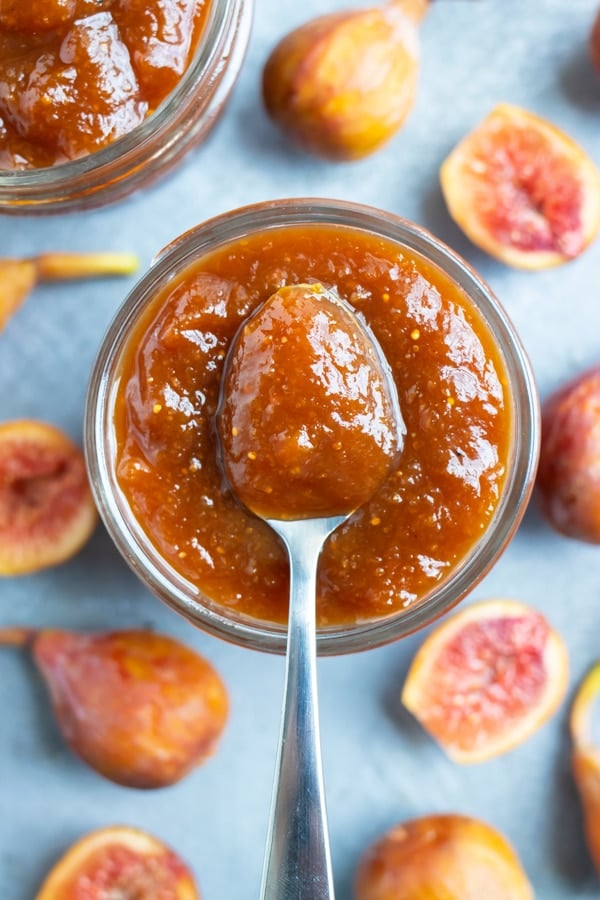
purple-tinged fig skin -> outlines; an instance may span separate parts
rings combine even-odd
[[[600,364],[581,374],[550,396],[543,406],[541,451],[537,480],[538,497],[541,510],[551,525],[566,536],[594,544],[600,543]]]
[[[591,61],[596,71],[600,76],[600,9],[599,9],[592,27],[589,40],[589,50]]]
[[[181,779],[213,753],[228,718],[228,701],[226,689],[220,677],[209,662],[191,649],[169,637],[148,631],[138,630],[91,634],[47,630],[39,632],[32,642],[33,657],[47,684],[56,718],[64,738],[71,749],[90,766],[110,780],[129,787],[156,788],[167,786]]]

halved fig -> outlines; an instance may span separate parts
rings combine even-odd
[[[90,253],[65,253],[51,252],[29,259],[0,259],[0,332],[4,327],[8,320],[21,305],[39,282],[97,277],[109,275],[125,275],[133,273],[139,264],[137,258],[131,254],[118,252]]]
[[[542,408],[542,434],[539,466],[536,478],[537,496],[542,513],[554,528],[568,537],[596,544],[600,542],[600,366],[595,366],[570,381],[548,397]]]
[[[18,420],[0,424],[0,575],[19,575],[34,572],[66,561],[79,551],[91,536],[97,521],[97,515],[87,476],[83,454],[61,430],[47,423],[31,420]]]
[[[125,826],[112,826],[89,833],[74,844],[70,848],[51,870],[37,895],[36,900],[122,900],[199,900],[200,896],[190,870],[177,853],[155,837],[142,830]]]
[[[519,107],[502,103],[494,109],[477,128],[464,138],[446,159],[440,170],[441,186],[450,214],[475,244],[506,264],[522,269],[541,269],[562,264],[576,257],[592,242],[600,227],[600,172],[581,147],[551,123]]]
[[[94,634],[83,634],[65,631],[0,628],[0,644],[29,647],[48,688],[55,716],[64,738],[72,751],[103,776],[126,787],[159,788],[175,783],[213,754],[225,726],[228,715],[228,695],[222,679],[207,659],[172,638],[141,629]]]
[[[533,900],[534,893],[517,855],[506,839],[497,831],[483,821],[455,814],[440,814],[427,816],[402,823],[393,828],[364,853],[358,866],[355,883],[356,900],[454,900]]]
[[[402,702],[442,747],[450,758],[459,763],[472,763],[482,761],[510,750],[530,735],[553,714],[565,694],[568,677],[567,651],[562,639],[539,612],[517,601],[501,599],[476,603],[444,621],[425,640],[412,663],[402,693]]]
[[[600,874],[600,746],[594,740],[592,734],[592,716],[595,705],[598,710],[597,700],[600,693],[600,660],[592,668],[584,679],[578,691],[571,710],[570,721],[570,728],[573,745],[572,758],[572,769],[583,807],[585,828],[588,847],[596,868]]]

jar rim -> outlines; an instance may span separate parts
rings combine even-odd
[[[111,323],[98,352],[89,383],[85,419],[85,447],[90,478],[100,513],[116,546],[142,580],[162,600],[204,630],[233,643],[265,651],[283,653],[286,645],[286,626],[233,615],[230,611],[212,601],[170,568],[138,526],[122,495],[112,474],[109,456],[114,458],[115,442],[110,416],[116,388],[115,374],[131,328],[162,286],[208,252],[254,233],[296,225],[333,224],[369,232],[403,245],[435,265],[462,289],[498,343],[507,370],[513,407],[513,437],[509,466],[502,495],[482,538],[445,580],[417,603],[387,617],[346,626],[334,626],[317,630],[318,653],[325,655],[352,652],[386,644],[427,625],[456,605],[490,570],[512,538],[522,518],[533,487],[540,442],[540,416],[538,396],[530,363],[511,319],[489,287],[464,259],[427,230],[390,212],[346,201],[313,198],[293,198],[263,202],[227,212],[200,224],[179,237],[160,252],[145,275],[135,285]]]

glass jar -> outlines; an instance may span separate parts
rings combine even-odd
[[[130,132],[101,149],[78,159],[50,167],[15,171],[0,169],[0,212],[13,214],[61,212],[95,207],[120,200],[163,175],[180,162],[186,153],[205,138],[222,111],[240,71],[249,39],[252,16],[252,0],[212,0],[208,18],[196,55],[175,88],[156,111]]]
[[[271,652],[285,652],[286,626],[256,620],[216,604],[172,568],[150,541],[135,518],[117,482],[115,470],[115,439],[113,411],[120,361],[137,322],[162,288],[199,258],[213,250],[257,232],[313,223],[342,225],[391,240],[435,265],[459,286],[480,313],[501,351],[508,376],[507,395],[511,402],[514,426],[504,488],[491,521],[474,547],[450,575],[421,600],[395,614],[377,620],[318,630],[318,647],[321,654],[352,652],[387,643],[422,627],[450,609],[476,585],[500,556],[517,529],[532,490],[539,449],[539,404],[530,365],[509,317],[487,286],[463,259],[425,230],[388,212],[340,201],[303,199],[273,201],[226,213],[191,230],[164,249],[122,305],[103,341],[91,376],[86,409],[85,442],[90,476],[100,513],[115,544],[138,576],[157,596],[202,629],[240,645]]]

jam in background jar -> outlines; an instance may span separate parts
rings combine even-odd
[[[252,3],[247,0],[153,0],[149,3],[120,0],[54,0],[50,3],[34,0],[29,4],[6,3],[0,12],[0,212],[52,212],[91,207],[118,200],[162,175],[204,138],[222,110],[240,70],[249,36]]]

